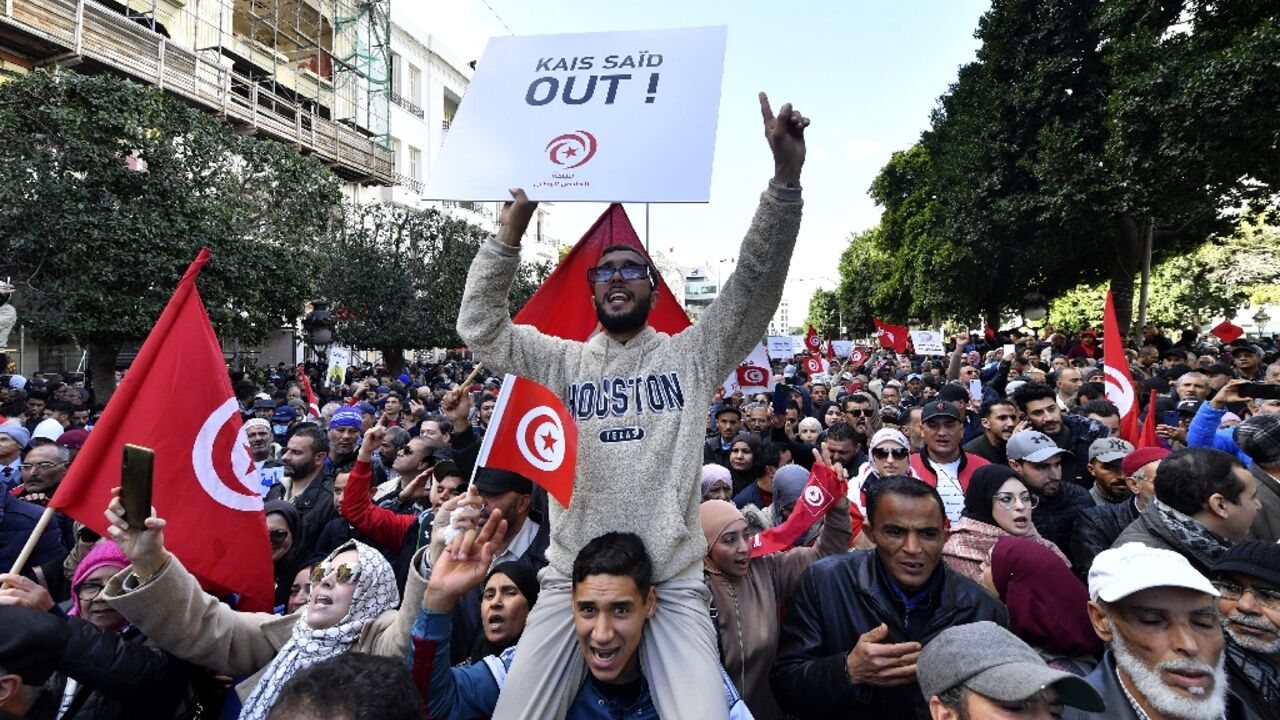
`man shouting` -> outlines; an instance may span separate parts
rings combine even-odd
[[[604,652],[586,659],[575,649],[571,578],[573,560],[587,541],[611,531],[636,533],[652,559],[659,606],[644,633],[642,664],[658,713],[665,718],[726,718],[715,633],[708,614],[709,593],[702,579],[702,559],[707,551],[698,508],[706,409],[718,387],[759,341],[779,302],[801,219],[800,173],[805,159],[804,131],[810,121],[787,104],[775,116],[763,92],[760,107],[775,170],[740,249],[737,269],[697,324],[671,337],[648,326],[648,313],[660,302],[676,302],[657,293],[657,273],[643,255],[628,246],[609,246],[586,276],[602,331],[584,343],[547,336],[531,327],[512,324],[506,299],[518,266],[520,242],[535,207],[521,190],[513,190],[498,235],[480,249],[470,269],[457,324],[458,333],[478,358],[494,371],[515,373],[560,391],[578,426],[580,441],[571,506],[550,500],[551,541],[537,606],[532,610],[494,718],[563,718],[585,676],[586,661],[606,665],[613,659]]]

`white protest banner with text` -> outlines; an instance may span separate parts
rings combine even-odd
[[[770,358],[784,360],[792,358],[793,354],[792,338],[789,336],[770,336],[767,338],[768,348],[768,354]]]
[[[926,355],[945,355],[942,332],[929,330],[911,330],[910,335],[912,343],[917,354]]]
[[[432,199],[474,201],[509,200],[508,188],[522,187],[534,201],[708,202],[727,30],[721,26],[683,29],[491,38],[451,125],[444,146],[431,171],[425,196]]]
[[[849,340],[841,340],[837,339],[831,341],[833,347],[837,356],[841,358],[847,358],[852,350],[853,342]]]

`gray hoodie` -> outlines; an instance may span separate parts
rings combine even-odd
[[[695,325],[672,337],[648,327],[627,343],[619,343],[601,331],[585,343],[545,335],[533,327],[512,324],[506,301],[519,261],[519,251],[492,238],[482,246],[469,271],[456,330],[481,362],[497,373],[514,373],[558,391],[578,425],[578,454],[572,501],[567,509],[551,498],[549,563],[559,572],[570,576],[576,554],[589,540],[611,531],[633,532],[642,538],[654,564],[655,582],[668,580],[700,561],[707,551],[699,514],[702,449],[706,426],[706,409],[724,380],[761,339],[778,304],[799,228],[802,204],[799,191],[769,184],[741,247],[737,269]]]

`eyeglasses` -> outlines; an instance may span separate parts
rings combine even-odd
[[[1034,509],[1039,505],[1040,499],[1039,497],[1030,493],[1022,493],[1016,496],[1012,493],[997,493],[993,495],[993,499],[1006,509],[1011,509],[1015,506],[1015,501],[1020,501],[1023,505]]]
[[[284,529],[269,530],[269,536],[272,541],[282,541],[289,536],[289,530]]]
[[[1271,609],[1280,609],[1280,591],[1269,589],[1242,586],[1237,584],[1223,581],[1211,582],[1224,599],[1235,601],[1240,599],[1245,592],[1251,592],[1257,603]]]
[[[888,459],[890,455],[897,460],[903,460],[909,456],[910,451],[904,448],[887,449],[885,448],[875,448],[871,451],[874,458],[880,460]]]
[[[615,273],[620,275],[624,281],[634,281],[648,278],[649,273],[648,266],[628,263],[619,267],[599,266],[587,269],[588,282],[599,283],[610,281],[614,277]]]
[[[94,599],[101,593],[105,586],[100,583],[94,583],[84,582],[76,588],[76,592],[78,599],[82,602],[86,602]]]
[[[356,583],[360,575],[360,567],[358,563],[346,563],[335,565],[326,562],[317,564],[312,570],[311,579],[313,584],[318,584],[331,573],[335,573],[335,578],[338,583],[349,584]]]
[[[858,409],[846,410],[844,414],[854,417],[872,417],[875,413],[869,408]]]
[[[51,462],[45,461],[32,464],[20,464],[20,471],[26,473],[37,471],[42,473],[53,468],[68,464],[64,462]]]

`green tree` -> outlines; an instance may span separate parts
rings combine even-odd
[[[812,325],[822,337],[840,338],[839,326],[840,312],[838,304],[839,297],[837,291],[830,291],[819,288],[815,290],[810,299],[806,321],[806,325]]]
[[[57,70],[34,72],[0,83],[0,202],[0,274],[13,275],[20,318],[40,341],[75,342],[88,349],[97,400],[105,402],[114,390],[113,367],[122,344],[144,339],[180,278],[201,247],[210,247],[212,258],[198,284],[219,337],[253,343],[297,317],[313,288],[317,251],[330,237],[334,206],[340,200],[339,181],[326,167],[286,146],[233,132],[228,126],[151,87],[108,75],[89,76]]]

